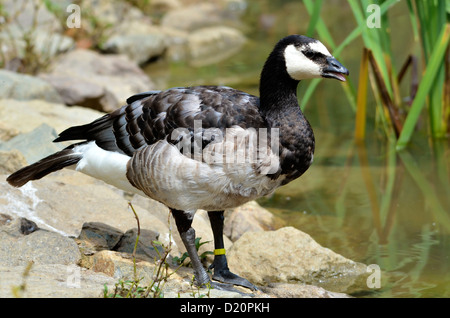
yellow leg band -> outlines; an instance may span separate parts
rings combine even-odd
[[[225,255],[225,249],[223,248],[221,249],[215,249],[214,251],[214,255]]]

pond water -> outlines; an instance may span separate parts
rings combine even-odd
[[[281,188],[272,197],[262,198],[259,203],[293,226],[309,234],[322,245],[358,262],[378,265],[382,272],[381,288],[369,289],[354,295],[360,297],[450,297],[450,149],[448,140],[431,143],[424,131],[416,132],[413,141],[406,151],[398,153],[384,135],[373,119],[368,120],[367,137],[363,144],[357,144],[353,138],[355,113],[350,107],[339,82],[327,80],[321,82],[304,111],[314,129],[316,137],[316,151],[312,167],[299,179]],[[241,52],[226,61],[210,66],[195,68],[183,63],[155,62],[146,69],[160,88],[201,84],[228,85],[258,95],[258,81],[260,71],[266,57],[278,39],[285,35],[294,33],[305,34],[309,18],[300,1],[248,1],[248,9],[244,17],[248,42]],[[330,29],[337,44],[356,26],[353,17],[344,1],[326,1],[322,15],[330,18],[327,24],[339,26]],[[342,53],[339,59],[351,71],[350,79],[356,84],[362,47],[361,41],[357,40]],[[394,62],[401,63],[415,46],[408,32],[399,33],[393,46]],[[390,12],[399,26],[409,25],[407,11],[401,4]],[[299,89],[299,100],[305,90],[305,81]],[[375,107],[372,101],[369,111],[375,113]]]
[[[260,203],[291,225],[308,233],[322,245],[351,259],[367,264],[377,264],[383,272],[381,289],[368,290],[354,296],[375,297],[450,297],[450,204],[449,195],[448,156],[445,169],[433,156],[426,143],[412,150],[399,154],[381,138],[368,138],[363,146],[353,142],[352,133],[334,133],[333,129],[315,124],[317,147],[314,165],[300,178],[277,191],[272,197],[260,199]],[[310,116],[313,127],[317,117]],[[441,149],[449,149],[448,145],[440,144]]]

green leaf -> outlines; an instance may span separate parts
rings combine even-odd
[[[320,13],[322,5],[323,0],[318,0],[314,2],[314,7],[311,16],[310,21],[306,34],[309,37],[313,37],[314,35],[314,31],[316,30],[320,17]]]
[[[444,63],[443,58],[450,39],[450,24],[447,24],[442,30],[437,43],[430,57],[428,65],[424,75],[420,83],[417,93],[407,117],[402,131],[397,142],[397,150],[404,149],[410,140],[420,114],[424,106],[429,93],[440,66]]]

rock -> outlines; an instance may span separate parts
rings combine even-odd
[[[245,36],[239,30],[240,26],[239,17],[242,12],[241,5],[245,7],[245,3],[237,3],[240,1],[215,1],[206,3],[197,3],[186,6],[178,6],[173,10],[168,11],[163,17],[159,28],[161,33],[165,35],[166,39],[167,51],[166,55],[173,61],[186,61],[194,66],[203,66],[213,64],[229,58],[241,49],[246,40]]]
[[[50,84],[43,80],[29,75],[21,74],[5,70],[0,70],[0,95],[1,99],[31,100],[35,99],[39,99],[54,103],[61,103],[62,99],[56,90]]]
[[[350,298],[350,296],[343,293],[331,292],[317,286],[302,284],[276,283],[272,283],[267,286],[259,287],[263,292],[268,294],[274,297],[281,298]]]
[[[72,38],[60,34],[63,30],[60,20],[51,12],[47,8],[44,0],[37,0],[33,2],[22,0],[15,1],[9,0],[4,0],[2,4],[4,12],[8,13],[10,18],[15,17],[3,25],[0,31],[0,43],[2,43],[2,56],[5,60],[5,68],[15,71],[25,68],[29,71],[35,72],[34,65],[26,65],[22,63],[34,64],[41,67],[45,66],[47,61],[53,58],[58,54],[74,48],[74,42]],[[29,45],[26,49],[27,41]],[[22,59],[28,59],[23,62]]]
[[[161,32],[165,34],[168,48],[166,54],[171,61],[185,61],[193,66],[198,67],[213,64],[229,58],[241,50],[246,41],[246,39],[242,32],[234,28],[223,26],[216,26],[214,27],[209,27],[196,30],[189,33],[178,32],[174,29],[165,28],[161,28]]]
[[[0,150],[0,174],[10,174],[18,170],[23,167],[27,164],[27,161],[20,151],[16,150],[6,151],[2,151]],[[1,149],[2,144],[0,144],[0,149]]]
[[[89,244],[89,248],[90,248],[96,251],[105,250],[113,250],[116,245],[118,244],[124,234],[123,232],[111,226],[101,222],[87,222],[83,224],[83,225],[80,233],[78,237],[78,241],[82,241]]]
[[[4,214],[0,213],[0,226],[5,225],[11,222],[13,219],[12,217],[6,214]]]
[[[0,144],[0,151],[20,151],[28,163],[36,162],[44,157],[60,150],[64,147],[60,144],[50,142],[57,137],[56,131],[51,127],[46,124],[43,124],[29,133],[21,134],[13,138],[6,142]]]
[[[14,25],[20,25],[20,29],[26,32],[38,28],[44,28],[51,32],[62,31],[62,27],[58,19],[47,8],[43,0],[38,0],[34,2],[30,2],[26,0],[2,0],[2,6],[4,11],[15,15]],[[36,18],[34,22],[34,17]]]
[[[102,45],[102,50],[109,53],[122,54],[127,56],[132,61],[140,65],[145,63],[154,58],[161,56],[167,48],[166,35],[161,30],[161,29],[150,24],[146,24],[132,20],[123,22],[118,29],[115,30],[113,35]]]
[[[19,218],[6,224],[0,227],[0,266],[13,266],[26,265],[30,262],[37,264],[75,264],[80,260],[81,256],[80,252],[75,242],[71,239],[54,232],[39,229],[35,223],[23,218]]]
[[[103,48],[106,52],[127,55],[130,59],[138,64],[144,64],[153,58],[157,57],[162,55],[166,48],[166,47],[163,35],[159,34],[132,34],[130,35],[116,35],[112,37],[104,44]]]
[[[212,27],[200,29],[188,35],[188,61],[194,66],[202,66],[216,63],[230,57],[239,51],[246,41],[246,39],[241,32],[233,28],[222,26],[215,27]]]
[[[104,113],[81,107],[68,107],[62,104],[51,103],[41,100],[21,101],[10,99],[0,99],[0,126],[5,135],[17,135],[21,133],[28,133],[32,131],[43,124],[46,124],[54,129],[58,133],[72,126],[84,124],[88,123],[104,115]],[[52,139],[45,140],[40,141],[42,142],[51,143]]]
[[[161,21],[161,26],[182,30],[189,32],[202,28],[237,23],[240,13],[239,11],[227,6],[223,4],[210,2],[206,3],[198,3],[194,5],[177,8],[168,12],[164,16]]]
[[[35,32],[35,51],[37,56],[42,56],[49,60],[54,58],[58,55],[69,51],[76,48],[75,41],[71,37],[65,36],[61,34],[56,33],[49,35],[47,30],[40,30],[37,32]]]
[[[4,42],[5,60],[6,60],[5,69],[10,70],[15,72],[34,73],[46,68],[50,60],[54,59],[59,54],[66,52],[75,48],[75,43],[72,38],[56,33],[54,33],[49,36],[49,31],[37,29],[32,33],[31,40],[31,49],[29,44],[25,41],[24,36],[20,31],[10,32],[14,34],[12,38],[7,34],[0,32],[0,42]]]
[[[20,188],[14,188],[5,182],[6,176],[0,176],[0,213],[16,216],[25,217],[37,223],[39,227],[69,236],[78,237],[85,222],[99,222],[106,223],[120,231],[125,232],[129,229],[136,227],[136,220],[128,205],[129,200],[122,191],[81,173],[69,170],[63,170],[47,176],[43,179],[31,182]],[[136,204],[132,204],[138,214],[142,233],[149,228],[161,234],[157,239],[167,245],[170,239],[168,224],[168,209],[160,204],[155,204],[153,209],[145,209]],[[180,239],[180,245],[172,238],[173,242],[171,256],[181,256],[177,246],[183,246]],[[97,250],[90,244],[89,249]],[[109,231],[102,236],[111,235]],[[152,200],[143,198],[143,202]]]
[[[251,201],[239,207],[225,211],[225,215],[224,234],[234,242],[242,236],[246,232],[251,232],[273,230],[277,229],[283,226],[283,222],[281,219],[277,218],[270,212],[262,207],[255,201]]]
[[[151,9],[153,12],[162,13],[166,13],[173,10],[181,8],[182,4],[181,4],[180,0],[154,0],[150,3]]]
[[[150,241],[162,238],[152,229],[164,227],[158,215],[168,220],[167,209],[162,209],[151,215],[144,212],[139,200],[134,200],[133,205],[140,219],[141,229],[140,245],[136,258],[136,271],[131,253],[135,242],[136,228],[134,216],[126,207],[127,201],[121,192],[91,178],[72,171],[61,171],[17,190],[0,182],[0,276],[9,277],[0,284],[0,296],[11,297],[11,286],[20,286],[26,280],[26,288],[18,296],[31,297],[56,297],[60,292],[59,297],[102,297],[103,284],[107,284],[108,293],[113,293],[116,284],[120,285],[137,277],[139,286],[146,287],[155,279],[157,262],[148,258]],[[248,278],[253,278],[248,269],[263,277],[268,286],[255,293],[255,297],[342,297],[346,295],[335,294],[318,287],[298,285],[299,278],[290,279],[298,284],[274,284],[283,276],[296,276],[297,266],[293,266],[298,258],[314,257],[314,264],[324,262],[341,281],[349,273],[339,269],[352,262],[321,247],[308,248],[308,245],[317,245],[309,236],[291,228],[284,228],[274,232],[245,233],[228,252],[230,269]],[[252,294],[244,288],[238,289],[242,293],[205,289],[199,290],[192,285],[192,268],[183,267],[179,268],[171,263],[170,255],[180,255],[180,252],[171,251],[168,260],[169,266],[168,279],[163,288],[164,297],[196,297],[200,296],[219,297],[248,297]],[[199,211],[194,220],[198,236],[207,237],[202,231],[211,231],[205,210]],[[256,235],[265,235],[270,237],[256,238],[265,248],[254,246],[250,250],[240,243]],[[81,232],[76,240],[63,235],[62,231],[75,233]],[[34,262],[28,276],[23,278],[25,267],[30,261]],[[327,279],[321,266],[319,274],[306,276]],[[299,241],[303,238],[301,246],[294,248],[286,242]],[[239,249],[250,255],[250,259],[240,256]],[[300,254],[303,249],[308,251],[309,255]],[[82,204],[66,204],[69,202],[81,202]],[[274,253],[274,246],[281,250]],[[155,202],[153,209],[160,207]],[[295,255],[285,253],[287,249]],[[98,222],[105,219],[107,224]],[[28,215],[25,220],[22,215]],[[271,261],[264,258],[271,257]]]
[[[0,142],[4,142],[7,141],[16,136],[19,134],[19,131],[13,127],[9,127],[2,121],[0,121]]]
[[[100,43],[100,47],[103,52],[126,55],[132,61],[138,64],[143,64],[153,58],[161,55],[167,47],[165,37],[157,27],[153,26],[150,18],[134,6],[127,2],[121,1],[91,1],[83,5],[83,9],[88,11],[98,19],[98,25],[102,25],[106,26],[102,36],[105,40]],[[92,26],[85,25],[87,31],[94,34],[97,30],[89,30]]]
[[[103,273],[114,278],[117,281],[133,281],[137,278],[141,287],[148,287],[155,281],[157,270],[156,263],[137,260],[135,266],[132,259],[123,257],[123,255],[117,252],[105,250],[97,253],[90,258],[90,262],[83,265],[98,273]],[[168,277],[167,281],[160,285],[164,298],[189,298],[196,297],[227,298],[241,298],[250,295],[248,291],[241,293],[230,291],[203,288],[199,289],[192,284],[192,269],[185,267],[178,268],[173,266],[169,266],[168,271],[161,274],[160,278]],[[114,294],[114,288],[108,288],[108,294]],[[150,292],[148,297],[153,297],[154,293],[154,289]]]
[[[69,236],[79,237],[82,226],[85,222],[103,222],[124,232],[131,228],[136,227],[136,220],[128,205],[128,201],[123,192],[102,182],[78,172],[70,170],[63,170],[49,175],[42,179],[30,182],[20,188],[14,188],[5,182],[6,176],[2,176],[0,182],[0,213],[17,216],[25,217],[37,223],[39,227]],[[148,229],[159,228],[162,232],[165,224],[147,211],[136,205],[134,206],[139,216],[141,229]],[[169,232],[166,225],[166,233]]]
[[[235,242],[228,254],[228,263],[231,271],[246,278],[256,285],[265,285],[271,283],[296,283],[313,284],[337,292],[346,292],[355,284],[360,283],[360,279],[366,276],[366,268],[364,264],[354,262],[326,248],[322,247],[312,239],[309,235],[291,227],[285,227],[276,231],[260,232],[248,232],[244,234]]]
[[[102,111],[104,105],[113,105],[117,104],[117,100],[112,94],[102,86],[81,78],[79,78],[74,81],[74,79],[65,75],[51,74],[41,74],[39,77],[50,83],[58,92],[63,100],[63,103],[70,106],[76,105],[98,110]]]
[[[128,97],[134,94],[139,93],[153,89],[154,85],[137,64],[131,61],[124,55],[117,55],[113,54],[103,55],[93,51],[82,49],[77,49],[56,58],[49,67],[49,71],[42,74],[49,74],[53,76],[58,76],[59,79],[65,78],[64,90],[60,85],[60,92],[66,92],[70,91],[70,82],[74,87],[75,92],[66,93],[73,97],[78,96],[79,101],[89,100],[89,104],[99,104],[95,108],[106,112],[110,112],[123,105]],[[95,95],[91,90],[85,97],[82,93],[84,89],[75,87],[79,81],[84,85],[89,84],[96,85],[103,88],[105,94],[98,96],[97,102],[91,98]],[[44,79],[47,75],[41,75]],[[73,99],[71,103],[76,102]]]
[[[28,235],[38,230],[39,230],[39,228],[36,224],[35,222],[28,220],[24,218],[20,218],[20,225],[19,232],[24,235]]]
[[[12,267],[10,262],[0,262],[0,274],[3,278],[0,287],[0,297],[102,297],[106,289],[107,296],[111,297],[117,287],[129,287],[134,280],[144,291],[154,283],[158,272],[158,262],[141,260],[138,256],[134,262],[130,253],[119,252],[105,249],[82,257],[80,261],[76,259],[58,258],[58,253],[66,248],[65,244],[55,246],[52,239],[44,241],[50,243],[48,247],[37,246],[33,243],[36,239],[30,239],[28,244],[36,247],[34,254],[38,254],[42,257],[30,259],[29,249],[22,244],[14,244],[18,254],[22,253],[21,263]],[[270,297],[295,297],[334,298],[349,297],[344,294],[330,292],[319,287],[300,284],[272,284],[260,287],[260,291],[252,293],[248,289],[236,287],[236,291],[209,290],[205,288],[199,289],[192,284],[192,269],[185,267],[178,268],[168,261],[168,267],[162,266],[159,278],[164,279],[159,286],[162,291],[162,296],[166,298],[207,297],[215,298]],[[24,219],[12,219],[4,214],[0,214],[0,256],[3,249],[6,235],[13,239],[33,238],[36,233],[49,232],[39,229],[34,222]],[[105,224],[91,223],[83,225],[83,231],[92,230],[101,237],[105,238],[100,232],[113,233],[115,237],[108,243],[103,246],[113,246],[121,232]],[[153,288],[148,296],[152,297],[155,289]],[[54,232],[53,235],[62,236]],[[73,243],[73,239],[67,238]]]
[[[83,9],[98,20],[96,24],[99,25],[108,26],[105,31],[107,35],[116,29],[121,27],[121,24],[127,21],[134,20],[140,23],[144,23],[146,24],[151,23],[150,19],[128,1],[113,1],[94,0],[83,3]],[[96,25],[82,22],[84,30],[85,28],[91,34],[96,30],[89,30]]]
[[[156,253],[153,247],[151,247],[151,241],[158,239],[158,233],[150,230],[141,230],[138,246],[136,253],[136,263],[133,262],[132,254],[136,240],[137,228],[129,230],[124,234],[116,229],[104,224],[93,222],[85,225],[77,241],[85,252],[85,242],[88,241],[99,247],[97,252],[88,252],[82,257],[81,266],[90,270],[103,273],[116,279],[117,282],[129,282],[138,279],[139,286],[148,286],[153,283],[158,272],[158,262],[165,253],[167,247],[157,246],[159,253]],[[242,297],[241,295],[234,292],[199,290],[192,285],[192,268],[178,266],[173,263],[172,258],[169,253],[166,259],[168,268],[166,273],[163,265],[160,278],[167,276],[168,280],[164,284],[163,292],[165,297],[192,297],[193,291],[196,295],[209,293],[213,297]],[[110,243],[106,243],[105,233],[110,233],[112,232],[114,236]],[[115,291],[110,288],[107,292],[111,294]],[[107,245],[111,246],[116,245],[106,250]],[[118,237],[123,234],[119,241]]]
[[[159,254],[160,256],[164,252],[161,247],[156,245],[154,246],[151,244],[159,239],[159,233],[148,229],[141,229],[136,250],[136,257],[140,259],[146,260],[151,262],[159,259]],[[118,244],[114,247],[113,251],[123,252],[131,254],[133,253],[137,237],[138,231],[136,227],[127,231],[122,237]],[[159,250],[155,251],[155,247]],[[168,259],[171,260],[171,257]]]
[[[97,273],[80,267],[73,264],[69,265],[55,264],[33,264],[28,274],[25,278],[26,266],[22,265],[12,267],[0,266],[0,275],[1,279],[0,290],[0,298],[16,297],[37,298],[82,298],[103,297],[104,286],[111,290],[117,281],[113,278],[101,273]],[[25,283],[24,290],[18,288]]]
[[[131,255],[125,255],[121,253],[113,251],[104,250],[96,253],[90,257],[89,261],[84,261],[83,266],[96,272],[100,272],[115,278],[117,280],[121,279],[125,281],[128,280],[132,280],[135,278],[134,271],[134,264]],[[142,278],[141,282],[143,285],[151,283],[153,279],[153,275],[156,265],[152,262],[137,260],[136,263],[136,278]]]

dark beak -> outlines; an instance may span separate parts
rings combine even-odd
[[[327,64],[322,71],[322,77],[329,78],[334,78],[341,81],[346,81],[346,79],[343,75],[349,76],[349,72],[348,69],[343,66],[340,62],[333,57],[328,57],[327,60]]]

